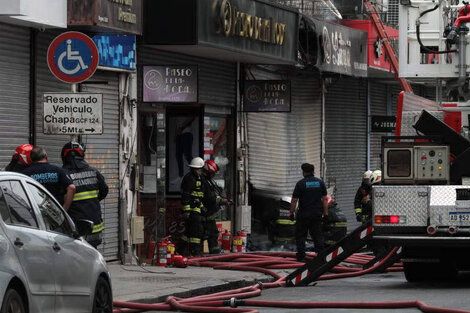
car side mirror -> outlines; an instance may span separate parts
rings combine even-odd
[[[85,236],[91,234],[93,230],[94,223],[92,221],[84,219],[81,219],[76,222],[76,231],[78,236],[77,237]]]

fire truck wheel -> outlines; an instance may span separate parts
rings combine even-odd
[[[430,274],[428,271],[428,263],[416,262],[404,262],[404,271],[405,277],[408,282],[417,282],[425,280]]]

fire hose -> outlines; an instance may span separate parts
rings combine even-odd
[[[189,260],[189,266],[197,266],[212,267],[216,269],[250,271],[260,272],[274,277],[276,281],[269,283],[259,283],[246,287],[183,299],[173,296],[169,296],[164,303],[147,304],[117,301],[113,301],[115,308],[113,313],[156,311],[173,311],[198,312],[259,313],[256,309],[239,307],[262,307],[308,309],[318,309],[373,308],[384,309],[415,308],[425,312],[452,313],[470,313],[469,311],[432,307],[420,301],[386,302],[296,302],[252,300],[248,298],[260,296],[263,289],[280,287],[285,285],[285,277],[272,270],[277,269],[286,269],[302,267],[304,263],[295,261],[295,253],[283,252],[261,252],[257,253],[233,254],[194,258]],[[318,280],[327,280],[350,277],[355,277],[373,272],[392,257],[398,248],[394,248],[381,260],[369,268],[364,270],[343,265],[334,267],[333,274],[319,276]],[[344,260],[345,264],[363,265],[372,260],[373,256],[361,254],[355,254]],[[401,263],[397,263],[386,269],[390,271],[398,271],[403,269]],[[315,257],[316,253],[309,253],[306,258],[311,259]]]

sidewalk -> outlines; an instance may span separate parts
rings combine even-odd
[[[225,270],[215,270],[211,268],[190,266],[186,268],[182,268],[147,266],[143,267],[137,266],[113,264],[109,264],[108,267],[111,273],[113,296],[114,300],[121,301],[130,301],[146,303],[153,303],[163,301],[170,295],[175,295],[181,297],[188,297],[251,285],[258,281],[267,282],[272,281],[272,277],[260,273],[252,272]]]

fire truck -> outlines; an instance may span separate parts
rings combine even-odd
[[[438,278],[449,278],[457,274],[458,270],[470,269],[470,143],[469,139],[470,91],[467,60],[470,55],[468,38],[470,17],[470,5],[463,1],[453,0],[406,0],[401,2],[399,10],[400,22],[399,33],[399,78],[436,87],[436,101],[430,101],[404,91],[400,94],[397,112],[397,126],[395,136],[382,138],[382,185],[372,187],[373,212],[372,224],[374,229],[372,239],[394,246],[402,247],[402,257],[406,279],[410,281]]]

